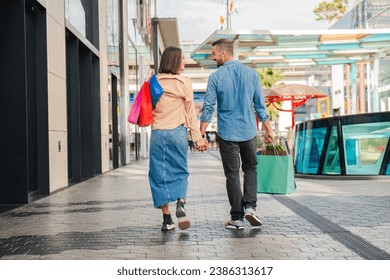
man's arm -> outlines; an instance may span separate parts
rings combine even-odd
[[[216,86],[214,80],[213,82],[213,77],[212,74],[209,78],[207,85],[206,92],[204,97],[204,101],[203,105],[202,112],[200,119],[200,131],[203,137],[205,134],[208,126],[212,118],[212,115],[214,111],[215,107],[214,108],[216,101]]]
[[[200,124],[200,131],[203,137],[205,135],[207,128],[209,124],[209,122],[207,122],[201,121]]]

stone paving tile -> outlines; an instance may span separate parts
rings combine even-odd
[[[304,260],[359,260],[360,256],[275,199],[274,195],[258,194],[258,211],[264,225],[258,229],[251,228],[247,222],[243,231],[235,231],[224,229],[223,224],[229,217],[229,206],[224,185],[225,179],[217,152],[189,154],[190,173],[188,197],[186,208],[192,224],[190,230],[165,233],[160,232],[161,222],[161,211],[153,208],[150,191],[147,179],[148,161],[142,160],[71,187],[29,204],[0,214],[0,259],[30,260],[35,259],[51,259],[55,260],[78,259],[93,260],[106,259],[119,260],[123,259],[134,260],[176,259],[195,260],[237,259]],[[332,222],[361,237],[383,250],[390,252],[389,180],[371,180],[368,188],[367,181],[316,180],[297,178],[297,191],[286,197],[306,207]],[[170,208],[174,212],[174,203]]]

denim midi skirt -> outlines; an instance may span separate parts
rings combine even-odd
[[[176,201],[180,198],[185,200],[186,198],[188,186],[188,176],[189,176],[187,163],[188,149],[188,144],[187,129],[182,125],[172,130],[152,130],[151,134],[150,147],[149,176],[149,182],[153,199],[154,207],[158,208],[171,202]]]

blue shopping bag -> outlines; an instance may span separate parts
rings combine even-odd
[[[156,105],[156,104],[163,93],[163,89],[159,83],[155,74],[153,74],[149,81],[151,94],[152,100],[152,106],[155,107]]]

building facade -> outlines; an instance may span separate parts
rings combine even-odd
[[[0,206],[25,204],[34,199],[57,191],[129,163],[133,160],[148,156],[150,128],[142,128],[127,122],[127,115],[142,83],[152,73],[166,45],[179,45],[177,22],[174,18],[163,19],[151,16],[152,0],[4,0],[0,4],[0,33],[2,40],[0,47],[0,61],[3,66],[0,74],[1,116],[5,121],[1,139],[1,163],[0,170],[3,180],[0,189]]]
[[[360,97],[358,96],[356,101],[346,93],[346,98],[347,105],[341,109],[347,114],[356,113],[390,111],[390,57],[387,55],[375,57],[371,63],[356,65],[347,65],[344,70],[348,75],[343,79],[350,80],[352,86],[358,87],[360,92]],[[390,0],[359,0],[356,4],[350,11],[333,25],[330,29],[373,29],[390,28]],[[343,87],[333,90],[333,97],[336,97],[334,91],[340,90],[344,91]],[[387,38],[390,36],[384,34]]]
[[[27,203],[33,199],[50,194],[108,171],[114,168],[110,149],[117,148],[117,163],[124,165],[130,163],[130,128],[126,120],[131,102],[119,102],[123,100],[129,100],[129,58],[128,49],[131,41],[128,32],[128,11],[136,9],[136,1],[124,0],[4,0],[0,2],[0,35],[2,39],[0,46],[0,59],[2,67],[0,75],[1,117],[5,120],[1,136],[1,161],[0,171],[3,179],[0,189],[0,205],[18,205]],[[111,47],[120,52],[111,52]],[[112,145],[114,139],[118,145]]]

